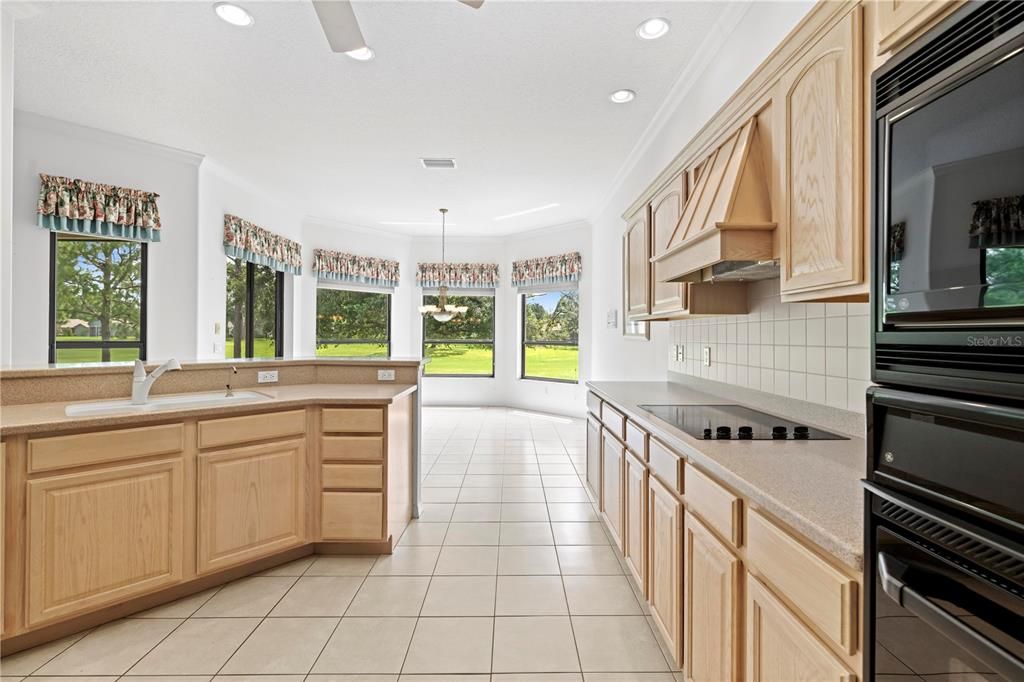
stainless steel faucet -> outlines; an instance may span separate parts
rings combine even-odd
[[[226,386],[226,392],[225,397],[233,397],[234,395],[233,390],[231,384],[232,377],[238,373],[236,366],[231,366],[229,376],[228,382]]]
[[[144,363],[137,359],[134,367],[131,403],[137,405],[141,405],[147,403],[150,390],[155,381],[165,372],[171,370],[180,370],[181,367],[177,359],[171,358],[155,369],[147,376]]]

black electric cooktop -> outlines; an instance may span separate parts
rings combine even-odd
[[[698,439],[775,440],[848,440],[844,436],[801,424],[787,419],[734,404],[713,405],[641,405],[640,407]]]

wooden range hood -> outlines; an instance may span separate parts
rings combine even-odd
[[[772,260],[774,256],[772,232],[777,224],[773,222],[767,172],[765,167],[756,117],[749,120],[714,151],[700,166],[700,172],[665,251],[651,259],[659,281],[702,281],[702,269],[729,261],[751,264]]]

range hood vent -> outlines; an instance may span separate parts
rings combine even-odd
[[[726,263],[736,262],[741,265],[719,267],[724,279],[731,272],[747,269],[751,275],[744,277],[736,275],[731,279],[762,279],[779,274],[777,267],[771,276],[763,265],[774,258],[773,231],[777,224],[773,222],[768,181],[757,117],[753,117],[718,147],[700,166],[700,170],[666,250],[653,259],[660,281],[692,281],[701,279],[701,271]]]
[[[780,266],[778,260],[764,260],[760,261],[723,261],[711,266],[708,279],[712,282],[727,281],[754,281],[768,279],[775,279],[780,277]]]

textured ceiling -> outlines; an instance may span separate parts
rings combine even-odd
[[[727,3],[717,2],[517,2],[490,0],[477,12],[453,0],[430,2],[360,2],[355,7],[364,34],[377,59],[363,64],[330,51],[310,3],[296,2],[241,2],[255,17],[255,25],[244,30],[219,21],[210,2],[34,2],[28,16],[17,20],[15,35],[15,107],[204,154],[258,186],[276,188],[302,205],[308,215],[413,234],[436,234],[436,207],[448,206],[454,235],[501,235],[584,218],[601,206],[617,171]],[[658,41],[640,41],[634,27],[650,16],[669,17],[673,31]],[[456,157],[457,171],[426,171],[419,166],[418,157]],[[623,87],[637,90],[638,98],[629,105],[612,105],[607,93]],[[555,203],[558,207],[500,222],[494,217]],[[428,222],[421,226],[379,226],[394,221]]]

